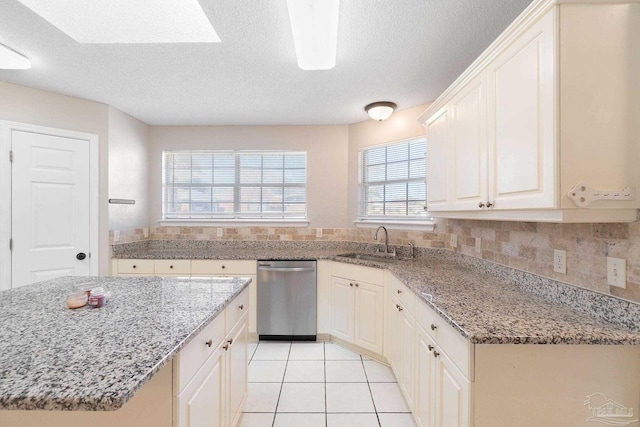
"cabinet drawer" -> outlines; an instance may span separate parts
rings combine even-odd
[[[213,353],[223,340],[225,336],[225,317],[224,312],[221,312],[180,351],[174,360],[174,395],[178,395],[184,388],[210,355]]]
[[[386,286],[388,290],[394,298],[396,298],[403,307],[406,310],[410,313],[415,316],[415,312],[416,298],[414,293],[398,279],[391,273],[387,271],[386,274]]]
[[[228,334],[233,328],[243,315],[249,311],[249,288],[247,287],[242,293],[235,298],[225,309],[226,323],[226,333]]]
[[[199,275],[203,276],[210,275],[254,275],[257,273],[256,260],[191,260],[191,271],[192,275]]]
[[[118,265],[117,272],[125,274],[146,274],[150,275],[154,274],[154,261],[146,259],[118,259]]]
[[[155,274],[160,275],[168,274],[172,274],[189,275],[191,271],[191,260],[155,260],[154,264],[155,266]]]
[[[445,352],[457,367],[469,380],[473,380],[472,357],[472,344],[425,303],[421,301],[417,301],[416,306],[416,320],[421,327],[431,336],[441,350]]]

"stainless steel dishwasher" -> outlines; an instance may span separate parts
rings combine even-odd
[[[317,291],[316,286],[316,261],[281,261],[259,260],[257,268],[257,332],[260,340],[284,340],[315,341],[317,333],[316,324]]]

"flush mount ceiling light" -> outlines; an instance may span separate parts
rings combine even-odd
[[[176,43],[199,42],[220,42],[219,38],[197,0],[55,0],[18,0],[23,4],[79,43]]]
[[[373,102],[375,103],[368,104],[365,108],[365,110],[371,118],[378,121],[382,121],[390,117],[391,115],[397,107],[396,103],[390,102]]]
[[[27,69],[31,68],[31,63],[29,59],[23,55],[6,46],[0,44],[0,69]]]
[[[337,39],[339,7],[339,0],[287,0],[287,4],[299,69],[308,70],[325,70],[332,69],[336,63]]]

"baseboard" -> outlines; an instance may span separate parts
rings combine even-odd
[[[368,357],[379,362],[389,365],[389,363],[385,357],[353,344],[345,341],[339,338],[327,334],[331,338],[327,341],[330,341],[352,350]]]

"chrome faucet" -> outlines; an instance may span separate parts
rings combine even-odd
[[[384,253],[386,254],[390,254],[394,256],[395,256],[395,249],[390,252],[389,253],[388,246],[388,232],[385,226],[379,226],[375,233],[374,240],[377,241],[378,239],[378,234],[381,229],[384,230],[385,235],[384,248]]]

